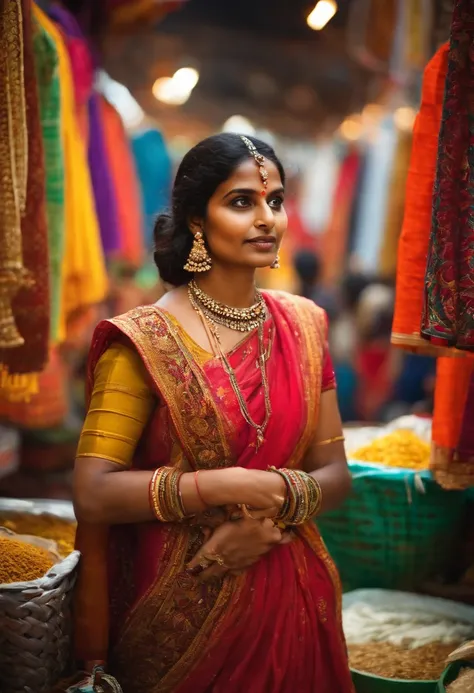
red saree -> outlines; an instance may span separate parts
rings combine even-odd
[[[103,658],[103,647],[109,646],[109,667],[127,693],[265,693],[348,693],[353,691],[341,625],[341,589],[338,575],[313,522],[296,530],[295,542],[275,549],[241,577],[228,577],[216,584],[200,585],[184,568],[202,543],[201,529],[187,525],[153,523],[108,529],[108,566],[104,569],[102,538],[94,528],[79,527],[78,544],[84,555],[79,587],[77,641],[83,658]],[[159,403],[142,439],[134,463],[134,469],[152,469],[167,464],[189,469],[235,466],[264,469],[269,465],[299,467],[316,431],[327,329],[324,313],[307,300],[282,294],[265,293],[271,317],[266,323],[265,336],[270,354],[268,368],[273,413],[262,448],[255,450],[254,431],[245,424],[226,374],[216,358],[199,365],[187,347],[181,331],[165,312],[153,306],[136,309],[122,317],[99,324],[92,346],[90,364],[91,380],[98,360],[110,344],[124,335],[131,341],[145,365]],[[258,369],[254,366],[258,339],[254,333],[229,355],[253,419],[262,419],[264,406]],[[107,571],[108,591],[103,581]]]

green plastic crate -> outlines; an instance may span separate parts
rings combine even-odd
[[[445,491],[433,480],[429,472],[419,472],[351,461],[349,464],[353,478],[353,489],[350,497],[341,508],[318,518],[317,523],[326,544],[339,569],[345,591],[361,588],[376,588],[413,590],[426,580],[445,571],[458,549],[460,534],[467,504],[466,492]]]

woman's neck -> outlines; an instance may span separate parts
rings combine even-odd
[[[245,308],[254,304],[255,300],[255,270],[247,268],[233,268],[214,266],[211,271],[202,276],[195,276],[195,280],[197,284],[203,291],[216,300],[226,305],[238,308]]]

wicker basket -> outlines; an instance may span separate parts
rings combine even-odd
[[[66,558],[52,567],[45,577],[33,581],[0,585],[0,693],[50,693],[70,662],[72,619],[72,597],[80,554],[75,550]],[[0,504],[1,510],[13,510],[40,513],[46,510],[61,517],[73,517],[72,509],[49,501],[7,501],[3,498]]]

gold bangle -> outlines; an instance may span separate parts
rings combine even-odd
[[[323,446],[338,442],[344,442],[346,438],[342,435],[323,440],[315,443],[316,446]]]

